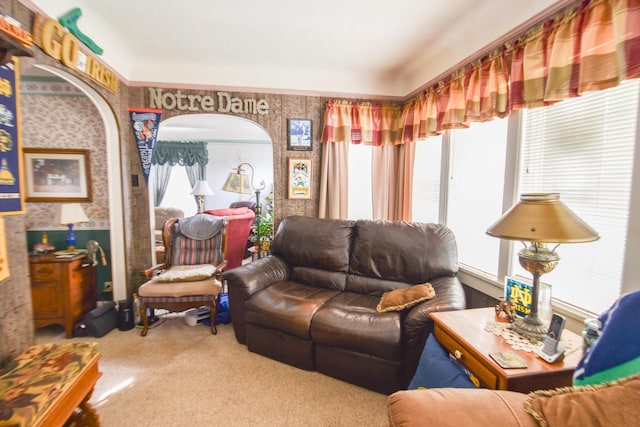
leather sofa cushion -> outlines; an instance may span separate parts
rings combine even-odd
[[[372,293],[372,287],[381,287],[379,295],[386,291],[403,286],[388,287],[385,283],[376,284],[368,281],[359,283],[358,276],[406,284],[417,284],[426,282],[438,276],[451,276],[457,273],[458,269],[457,247],[454,235],[448,228],[442,225],[391,221],[360,220],[356,222],[348,281],[346,290],[361,293]]]
[[[284,218],[279,225],[271,247],[272,254],[286,260],[291,267],[310,267],[320,270],[347,273],[349,265],[349,258],[353,228],[353,221],[327,219],[320,221],[316,218],[297,216]]]
[[[346,274],[341,272],[335,272],[323,270],[311,267],[300,267],[292,266],[290,273],[290,279],[299,283],[316,287],[341,291],[345,290],[346,282]]]
[[[267,328],[278,330],[304,339],[310,339],[310,328],[311,320],[321,306],[327,301],[338,293],[338,291],[324,289],[307,286],[291,281],[283,281],[270,286],[265,289],[254,294],[245,304],[245,322],[255,324]]]
[[[397,361],[402,358],[401,331],[401,316],[398,312],[378,313],[376,307],[379,297],[343,292],[341,292],[325,303],[316,313],[311,324],[311,335],[314,342],[323,345],[337,347],[366,354],[388,360]]]

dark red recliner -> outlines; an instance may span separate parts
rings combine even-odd
[[[204,213],[219,216],[226,216],[228,219],[227,240],[226,261],[227,259],[226,271],[241,265],[245,254],[248,239],[255,217],[254,211],[247,207],[240,208],[225,208],[209,210],[204,211]]]

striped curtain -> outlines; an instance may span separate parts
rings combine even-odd
[[[326,103],[324,118],[324,127],[321,142],[352,142],[352,105],[350,101],[331,100]],[[356,140],[360,140],[356,135]]]
[[[366,102],[354,102],[343,100],[331,100],[326,103],[324,115],[324,124],[321,142],[348,142],[356,144],[378,145],[393,144],[397,143],[398,133],[398,123],[400,119],[400,109],[394,104],[389,104]]]
[[[441,99],[442,105],[441,115],[442,119],[441,126],[443,130],[464,128],[468,128],[469,124],[465,119],[466,96],[465,89],[465,75],[464,70],[460,70],[453,74],[449,84],[443,85],[442,95]]]
[[[575,42],[580,42],[580,68],[579,91],[600,90],[615,86],[624,79],[638,77],[640,73],[640,0],[595,0],[585,7],[582,28],[582,37]]]

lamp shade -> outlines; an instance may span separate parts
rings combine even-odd
[[[203,196],[210,195],[215,195],[215,194],[206,181],[202,180],[198,180],[194,186],[190,194],[195,195]]]
[[[70,203],[68,204],[61,204],[57,210],[56,221],[57,223],[62,225],[75,224],[89,222],[89,220],[80,204],[76,203]]]
[[[589,242],[599,239],[598,233],[581,219],[564,204],[560,199],[559,193],[532,193],[521,195],[520,201],[510,208],[499,220],[489,227],[486,233],[491,236],[506,239],[534,242],[553,243],[572,243]]]
[[[236,172],[232,172],[228,175],[227,179],[224,184],[222,189],[225,191],[243,194],[252,194],[252,190],[249,176],[241,172],[240,167]]]

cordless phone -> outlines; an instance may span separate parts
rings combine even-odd
[[[564,355],[564,349],[559,344],[560,338],[566,322],[565,318],[555,313],[552,317],[549,328],[542,347],[535,351],[543,360],[552,363],[561,360]]]

